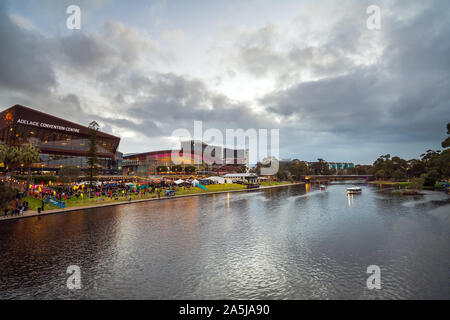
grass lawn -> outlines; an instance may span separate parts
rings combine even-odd
[[[382,185],[400,186],[401,187],[411,187],[412,183],[410,182],[405,181],[403,182],[385,181],[371,181],[369,183],[371,184]]]
[[[125,196],[120,196],[117,200],[107,197],[82,198],[84,199],[73,197],[66,201],[66,208],[78,207],[85,206],[117,202],[126,201],[130,199],[135,200],[156,198],[159,196],[155,193],[151,194],[147,193],[144,197],[143,193],[142,195],[136,194]],[[246,189],[246,186],[238,184],[218,184],[216,185],[212,185],[206,186],[207,190],[206,191],[198,187],[193,187],[189,189],[184,190],[180,189],[176,191],[176,195],[184,195],[205,193],[214,192],[238,190]],[[26,197],[22,200],[28,201],[30,209],[36,211],[41,205],[41,200],[33,197]],[[53,205],[46,203],[45,206],[45,210],[60,209]],[[164,190],[161,194],[161,198],[166,198]]]
[[[281,185],[290,184],[293,182],[287,181],[271,181],[269,182],[260,182],[259,184],[262,186],[274,186]]]
[[[188,190],[180,190],[176,191],[176,195],[185,195],[190,194],[205,193],[212,192],[229,191],[246,189],[246,185],[236,184],[217,184],[215,185],[209,185],[205,186],[207,190],[206,191],[198,187],[194,187]]]

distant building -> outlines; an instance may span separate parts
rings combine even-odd
[[[228,174],[224,175],[225,180],[226,179],[230,179],[234,182],[239,180],[241,181],[245,181],[251,183],[257,182],[259,178],[258,177],[255,173],[235,173],[233,174]]]
[[[192,166],[198,171],[205,173],[223,174],[233,172],[248,171],[248,150],[239,150],[229,149],[218,146],[209,145],[200,141],[191,140],[181,142],[181,150],[166,150],[156,151],[134,154],[127,154],[123,156],[122,169],[124,175],[148,176],[163,173],[177,173],[173,171],[175,166],[180,165],[183,171],[188,167]]]
[[[354,163],[346,162],[327,162],[329,169],[344,170],[348,169],[353,168],[355,167]],[[310,166],[318,162],[307,162],[307,165]]]
[[[11,146],[18,146],[31,143],[40,149],[40,161],[32,165],[32,169],[36,171],[56,171],[65,166],[76,166],[82,168],[86,168],[87,164],[87,156],[89,145],[90,128],[20,105],[15,105],[0,113],[0,141]],[[97,147],[100,169],[104,173],[113,173],[117,168],[117,156],[121,154],[116,151],[120,142],[120,138],[103,132],[98,132]]]
[[[332,169],[337,169],[337,170],[354,168],[355,167],[354,163],[342,162],[328,162],[329,168]]]

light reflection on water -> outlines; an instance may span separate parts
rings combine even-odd
[[[335,184],[322,191],[306,186],[276,188],[246,193],[236,193],[176,199],[89,210],[0,223],[0,298],[82,298],[219,299],[224,298],[277,299],[350,298],[363,299],[386,298],[449,298],[448,283],[450,276],[450,226],[448,196],[432,192],[422,197],[400,197],[378,192],[375,188],[362,185],[363,194],[347,196],[345,184]],[[66,287],[66,268],[73,264],[81,266],[83,290],[69,291]],[[367,267],[373,264],[380,265],[382,272],[382,289],[377,292],[366,289]]]

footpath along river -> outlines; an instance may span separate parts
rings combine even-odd
[[[52,215],[0,222],[0,299],[38,299],[65,298],[80,299],[288,299],[450,299],[449,287],[450,271],[450,196],[437,192],[426,192],[425,196],[403,197],[379,191],[377,187],[361,184],[363,191],[360,195],[347,196],[346,189],[354,183],[331,184],[326,191],[312,189],[310,185],[291,186],[244,193],[219,194],[83,210]],[[67,268],[72,265],[80,266],[82,289],[70,290],[66,287]],[[367,268],[372,264],[381,268],[381,290],[367,290]]]

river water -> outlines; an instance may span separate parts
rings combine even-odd
[[[0,222],[0,299],[29,299],[67,298],[72,299],[310,299],[449,299],[450,259],[450,198],[442,193],[427,192],[424,196],[395,197],[388,191],[362,184],[363,191],[361,195],[346,196],[346,188],[354,184],[335,184],[322,191],[304,185],[276,188],[249,192],[212,195],[149,202]],[[80,266],[82,289],[70,291],[65,284],[69,276],[66,272],[69,265]],[[366,285],[369,265],[378,265],[381,271],[381,289],[369,290]]]

